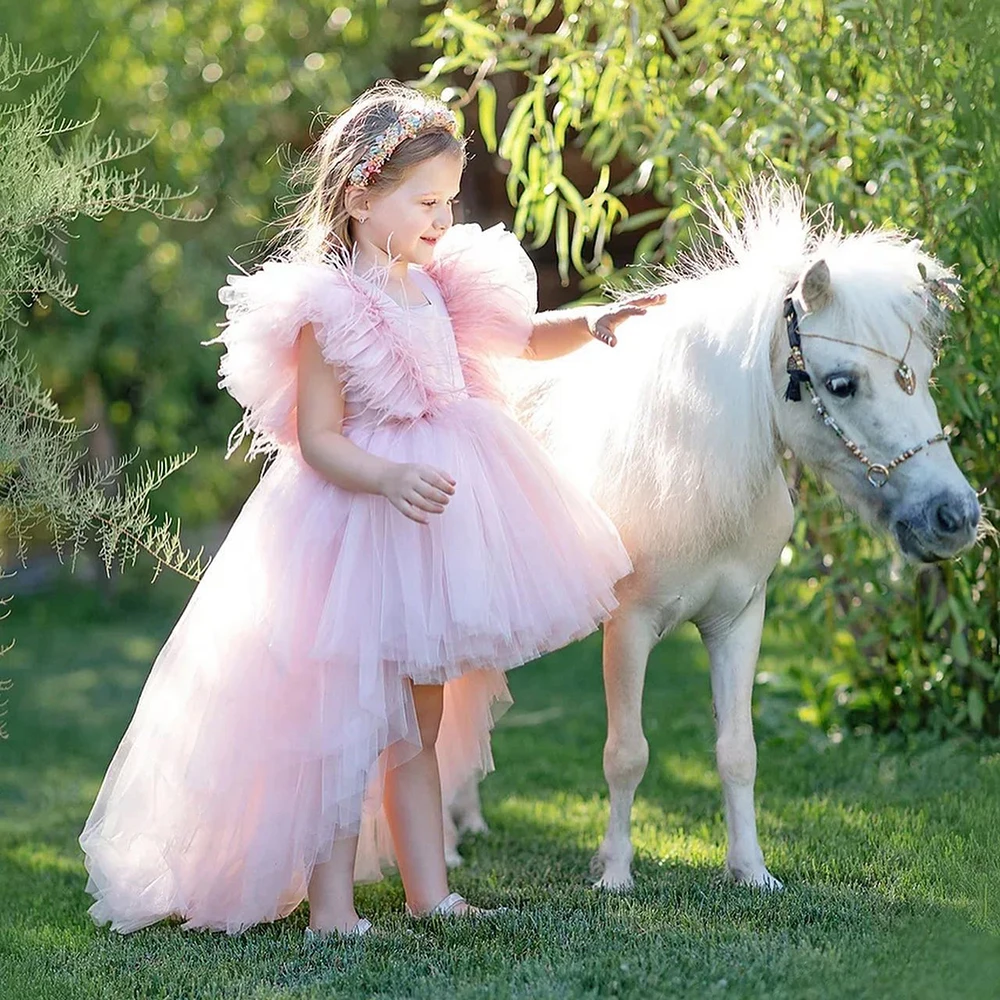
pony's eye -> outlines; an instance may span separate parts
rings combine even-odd
[[[825,386],[832,395],[838,398],[848,398],[854,396],[857,388],[856,380],[850,376],[842,375],[835,375],[828,378],[825,383]]]

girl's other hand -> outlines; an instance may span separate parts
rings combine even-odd
[[[416,464],[390,463],[383,477],[380,492],[399,511],[413,520],[424,524],[429,523],[430,515],[442,513],[455,490],[455,480],[445,472],[426,465]]]
[[[666,293],[656,293],[638,297],[634,299],[618,303],[603,310],[593,318],[590,324],[591,336],[613,348],[617,342],[614,331],[619,324],[629,317],[644,314],[648,308],[663,304],[667,298]]]

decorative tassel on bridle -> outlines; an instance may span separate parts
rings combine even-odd
[[[786,371],[789,376],[789,380],[784,397],[786,401],[801,401],[801,383],[811,384],[811,379],[806,370],[803,356],[801,350],[801,338],[797,313],[791,295],[784,300],[783,312],[790,348],[790,352],[786,365]]]

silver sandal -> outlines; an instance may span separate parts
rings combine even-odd
[[[443,899],[430,910],[415,914],[407,903],[405,907],[405,913],[412,919],[425,919],[437,917],[454,917],[460,919],[477,919],[493,917],[507,912],[507,907],[500,907],[489,909],[478,908],[468,904],[464,897],[458,892],[452,892]],[[459,914],[454,913],[455,908],[463,903],[467,904],[467,909]]]
[[[317,931],[307,926],[304,933],[304,942],[307,947],[312,947],[325,940],[332,939],[349,939],[360,938],[372,930],[373,924],[366,918],[360,918],[351,930],[343,932],[335,930],[323,931]]]

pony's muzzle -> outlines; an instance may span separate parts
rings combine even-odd
[[[982,510],[972,489],[958,493],[950,491],[938,494],[919,506],[905,511],[895,520],[893,528],[901,549],[907,555],[922,562],[934,562],[953,557],[975,543]]]

